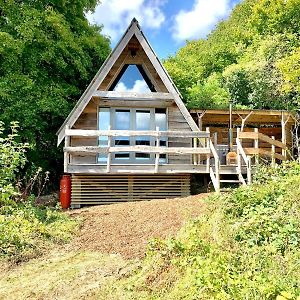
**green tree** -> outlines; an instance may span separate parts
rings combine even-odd
[[[276,109],[298,109],[300,97],[299,82],[299,75],[300,71],[299,58],[300,41],[299,37],[300,23],[300,0],[245,0],[237,5],[228,19],[219,23],[206,39],[190,41],[173,56],[165,60],[165,66],[170,73],[189,106],[208,108],[222,108],[225,102],[219,100],[220,88],[229,91],[229,96],[235,103],[237,107]],[[210,89],[213,74],[218,74],[218,83],[213,79],[219,88]]]
[[[0,0],[0,119],[6,123],[15,120],[19,122],[21,139],[30,143],[32,147],[28,154],[30,161],[54,172],[59,170],[61,154],[56,148],[56,138],[55,133],[97,70],[101,65],[110,51],[109,40],[100,34],[101,28],[89,24],[85,16],[86,11],[95,8],[97,0],[33,1]]]
[[[230,95],[227,89],[223,85],[222,78],[221,74],[214,73],[208,77],[203,84],[199,84],[192,86],[189,90],[189,99],[187,103],[189,108],[204,108],[208,109],[221,108],[228,108],[229,104]]]

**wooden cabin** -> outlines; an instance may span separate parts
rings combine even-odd
[[[251,157],[262,154],[271,157],[272,161],[286,159],[286,141],[277,141],[261,132],[254,131],[246,137],[242,127],[237,136],[235,148],[237,159],[229,164],[224,163],[220,147],[224,138],[220,134],[212,140],[212,134],[223,131],[211,120],[218,114],[205,111],[187,111],[179,92],[142,32],[137,21],[133,19],[125,34],[99,70],[58,132],[58,146],[64,139],[64,172],[71,175],[72,185],[72,208],[84,205],[187,196],[190,192],[190,178],[193,173],[209,175],[216,190],[220,190],[221,179],[222,174],[236,175],[239,183],[244,184],[251,181]],[[259,139],[271,145],[271,150],[263,153],[256,147]],[[242,148],[247,139],[256,143],[253,147]],[[225,117],[222,127],[227,122]],[[212,126],[212,131],[207,127]],[[281,153],[277,153],[280,147]]]

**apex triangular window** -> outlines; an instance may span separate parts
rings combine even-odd
[[[127,92],[147,93],[148,92],[156,92],[155,88],[150,79],[146,73],[141,65],[125,64],[118,75],[109,89],[110,91]]]

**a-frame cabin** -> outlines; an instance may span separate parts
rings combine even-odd
[[[273,163],[276,159],[282,160],[286,158],[286,143],[277,141],[258,132],[237,132],[234,150],[234,161],[225,165],[221,165],[216,143],[212,141],[208,127],[205,131],[200,130],[186,108],[176,87],[142,32],[137,21],[134,18],[118,44],[104,63],[57,133],[58,137],[58,145],[65,139],[64,156],[64,172],[71,175],[72,185],[71,207],[78,207],[84,205],[187,196],[190,192],[190,178],[193,173],[205,174],[209,175],[216,191],[220,190],[221,175],[234,175],[238,177],[238,183],[245,184],[251,182],[251,158],[260,155],[269,156]],[[269,150],[258,149],[259,139],[268,144]],[[253,148],[243,148],[242,143],[245,139],[254,143]]]
[[[127,30],[117,45],[98,72],[58,132],[58,145],[65,139],[64,172],[72,175],[72,206],[109,202],[185,196],[190,194],[190,174],[194,172],[197,167],[193,162],[193,156],[200,155],[207,156],[210,152],[205,143],[209,136],[207,132],[201,132],[183,103],[180,95],[172,80],[152,49],[140,28],[137,22],[134,18]],[[194,148],[192,142],[193,138],[200,138],[203,143],[203,147]],[[204,166],[198,166],[203,170]]]

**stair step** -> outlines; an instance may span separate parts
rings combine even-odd
[[[220,192],[230,192],[233,190],[230,188],[222,188],[221,187]]]
[[[238,180],[220,180],[220,182],[225,183],[242,183]]]

